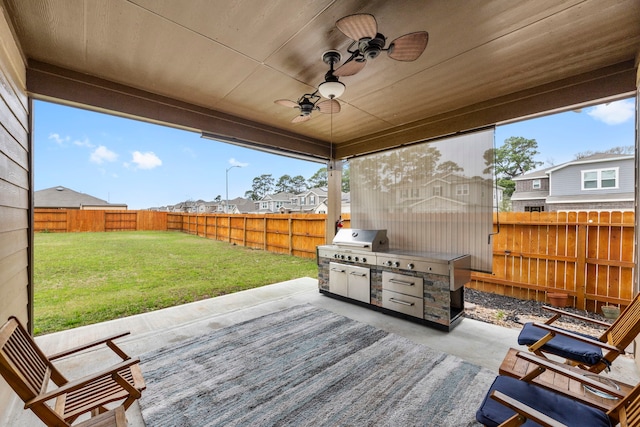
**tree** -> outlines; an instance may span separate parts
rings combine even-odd
[[[278,181],[275,185],[275,192],[285,192],[297,194],[304,192],[307,188],[305,178],[300,175],[293,177],[286,175],[281,176]]]
[[[521,137],[510,137],[504,141],[503,145],[495,150],[495,174],[500,178],[507,178],[511,179],[516,176],[518,176],[530,171],[543,164],[543,162],[535,161],[534,157],[540,153],[537,150],[537,143],[535,139],[528,139]]]
[[[300,175],[297,175],[291,179],[291,190],[294,194],[298,194],[303,192],[307,190],[307,188],[306,181],[304,177]]]
[[[291,183],[292,179],[290,175],[286,174],[280,177],[275,185],[275,191],[278,192],[291,192]]]
[[[311,177],[307,181],[309,188],[318,188],[316,187],[325,188],[328,186],[328,176],[326,167],[322,167]]]
[[[342,178],[341,187],[341,191],[346,193],[350,192],[350,172],[349,165],[346,161],[343,164]]]
[[[274,187],[274,180],[271,174],[264,174],[259,177],[254,178],[252,184],[252,190],[250,190],[245,193],[245,197],[254,200],[259,200],[261,199],[272,191]]]
[[[462,172],[465,170],[456,163],[450,160],[444,162],[439,164],[436,168],[436,172],[441,174],[445,174],[457,172]]]

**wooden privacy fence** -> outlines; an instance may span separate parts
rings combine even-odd
[[[571,304],[575,307],[597,312],[602,304],[626,306],[633,297],[634,257],[634,212],[550,212],[546,213],[501,213],[493,220],[496,233],[493,237],[493,274],[473,273],[469,287],[484,291],[545,302],[547,292],[563,292],[569,295]],[[324,244],[326,214],[196,214],[143,211],[104,211],[36,209],[34,213],[34,228],[36,232],[129,231],[142,230],[179,231],[243,246],[308,258],[315,258],[317,245]],[[350,215],[343,215],[345,228],[350,226]]]
[[[197,215],[193,214],[180,214],[168,213],[167,229],[181,231],[207,238],[224,241],[243,246],[260,249],[271,252],[287,254],[307,258],[316,258],[316,246],[325,244],[325,227],[326,215],[314,214],[236,214],[232,215],[218,214]]]
[[[493,254],[493,274],[473,273],[471,286],[475,289],[527,299],[545,301],[547,292],[568,293],[570,303],[577,308],[597,312],[601,306],[609,304],[626,306],[634,296],[633,284],[634,270],[634,212],[555,212],[533,213],[499,213],[499,233],[494,235]],[[495,231],[498,227],[494,217]]]

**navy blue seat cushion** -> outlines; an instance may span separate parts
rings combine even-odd
[[[486,426],[492,427],[497,426],[517,413],[490,397],[491,392],[496,390],[568,426],[593,427],[603,426],[612,427],[609,417],[603,412],[562,395],[514,378],[505,376],[497,376],[476,414],[476,420]],[[523,426],[539,426],[539,424],[528,419]]]
[[[594,365],[600,362],[603,357],[602,349],[600,347],[558,334],[542,347],[541,350],[562,357],[584,363],[588,365]],[[533,323],[526,323],[522,329],[518,337],[518,343],[521,345],[532,345],[548,334],[548,331],[533,325]],[[597,341],[598,339],[588,335],[575,333]]]

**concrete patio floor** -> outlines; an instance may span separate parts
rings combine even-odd
[[[302,278],[188,304],[38,337],[37,341],[47,355],[123,331],[131,331],[130,335],[116,341],[129,355],[134,356],[198,335],[300,304],[307,303],[402,336],[437,350],[451,354],[496,372],[509,347],[518,347],[516,339],[519,331],[465,318],[450,332],[441,331],[328,297],[319,293],[316,279]],[[57,363],[67,378],[76,378],[119,361],[110,351],[102,348],[81,356],[64,359]],[[0,417],[0,425],[18,427],[43,425],[30,411],[25,411],[21,401],[13,394],[13,402],[7,402],[9,410]],[[621,357],[615,363],[610,376],[635,385],[640,379],[634,361],[629,357]],[[145,427],[137,402],[126,412],[130,427]]]

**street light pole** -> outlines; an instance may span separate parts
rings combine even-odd
[[[242,167],[238,165],[234,165],[226,169],[226,196],[225,213],[228,213],[228,205],[229,201],[228,188],[228,173],[232,168],[236,168]]]

